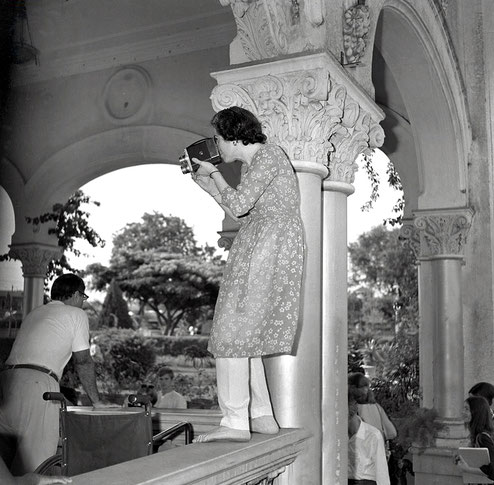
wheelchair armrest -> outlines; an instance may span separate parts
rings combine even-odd
[[[153,436],[153,447],[158,448],[163,442],[179,433],[182,429],[185,433],[185,445],[191,444],[193,437],[193,428],[191,423],[187,422],[179,422],[173,426]]]

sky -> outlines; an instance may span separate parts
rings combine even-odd
[[[164,214],[181,217],[194,231],[197,242],[201,245],[207,244],[216,247],[223,218],[223,211],[208,194],[203,191],[191,180],[190,175],[183,175],[178,166],[158,164],[137,166],[112,172],[92,181],[81,188],[92,200],[102,203],[99,207],[91,205],[85,207],[90,213],[89,223],[106,242],[105,248],[92,248],[88,243],[81,243],[77,247],[87,255],[78,258],[70,257],[70,262],[79,269],[84,269],[86,265],[95,262],[108,264],[111,254],[113,235],[128,223],[140,221],[143,213],[156,211]],[[348,198],[348,242],[354,242],[360,234],[383,222],[384,218],[392,216],[391,209],[400,194],[387,185],[385,171],[387,163],[387,156],[378,151],[375,160],[375,168],[381,175],[380,197],[371,211],[363,212],[359,209],[369,198],[371,187],[365,172],[361,169],[356,172],[355,182],[356,192]],[[227,255],[224,251],[218,248],[218,254]]]

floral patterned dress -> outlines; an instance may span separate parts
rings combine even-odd
[[[229,207],[236,217],[240,217],[241,227],[231,247],[217,301],[209,345],[210,352],[216,357],[241,358],[291,352],[297,327],[304,257],[303,227],[300,215],[300,198],[297,179],[289,159],[279,146],[267,144],[262,146],[255,154],[248,172],[242,176],[241,184],[235,189],[228,187],[221,192],[223,204]]]

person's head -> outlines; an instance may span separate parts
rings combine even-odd
[[[141,390],[140,388],[139,394],[143,394],[149,396],[151,404],[153,407],[155,405],[158,399],[158,397],[154,384],[146,383],[142,383],[141,386]]]
[[[494,427],[491,413],[489,405],[486,399],[480,396],[470,396],[465,401],[462,418],[469,430],[472,443],[474,443],[476,436],[480,433],[485,431],[490,432],[494,431]]]
[[[162,367],[157,373],[158,384],[161,390],[166,393],[174,390],[174,374],[172,369],[168,367]]]
[[[85,292],[85,285],[83,280],[78,276],[71,273],[67,273],[56,278],[51,289],[51,299],[61,301],[68,305],[82,308],[84,301],[88,298]]]
[[[348,375],[348,383],[349,391],[351,390],[355,399],[358,404],[362,404],[373,403],[374,401],[373,395],[370,389],[370,382],[368,378],[362,373],[355,372]]]
[[[472,387],[467,393],[471,396],[480,396],[485,398],[488,402],[489,406],[493,406],[492,405],[494,398],[494,385],[487,382],[479,382]]]
[[[234,107],[224,109],[215,114],[211,121],[212,126],[214,127],[216,132],[215,139],[220,155],[223,161],[228,163],[237,160],[243,160],[243,152],[247,146],[266,142],[266,136],[262,132],[262,125],[253,113],[243,108],[234,106]]]

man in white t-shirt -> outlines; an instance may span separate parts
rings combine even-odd
[[[94,365],[90,355],[88,318],[82,307],[87,297],[83,280],[74,274],[64,274],[54,281],[51,291],[52,301],[35,309],[27,315],[23,321],[3,370],[0,374],[0,454],[15,476],[32,472],[47,458],[56,453],[59,435],[59,404],[51,401],[44,401],[42,397],[44,392],[60,392],[59,382],[65,366],[72,356],[79,377],[83,387],[94,407],[107,407],[100,400],[96,384]]]
[[[158,384],[158,399],[154,407],[162,408],[187,409],[187,401],[183,396],[174,390],[174,374],[172,369],[168,367],[163,367],[157,372]]]

